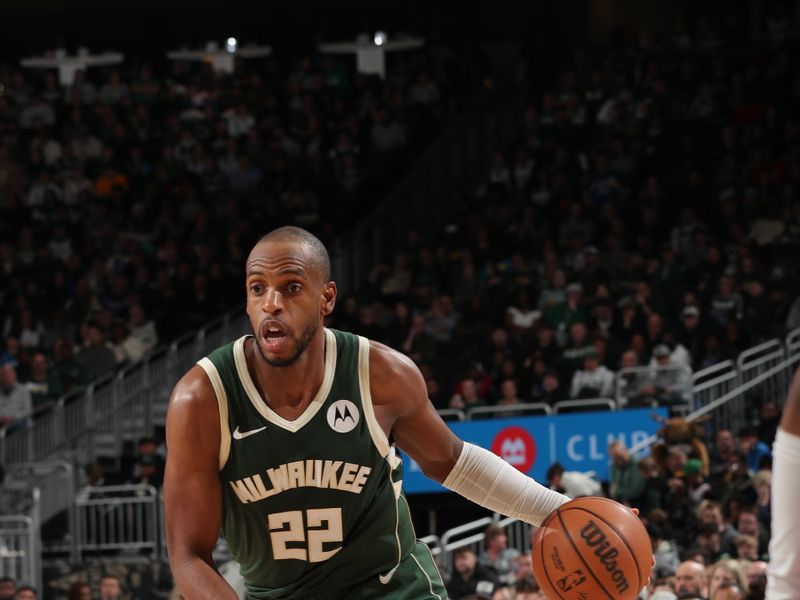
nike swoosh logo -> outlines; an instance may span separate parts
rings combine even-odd
[[[266,426],[256,429],[244,432],[240,432],[238,425],[233,433],[233,438],[236,440],[240,440],[257,433],[262,431],[266,429]]]
[[[384,575],[379,575],[379,580],[381,584],[385,585],[389,583],[400,564],[398,564],[388,572]]]

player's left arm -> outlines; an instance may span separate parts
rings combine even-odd
[[[485,508],[538,525],[550,512],[568,500],[566,496],[550,490],[522,473],[494,454],[487,450],[461,440],[447,427],[428,399],[426,386],[420,371],[409,358],[385,346],[372,342],[370,354],[370,388],[377,419],[385,431],[391,431],[397,446],[415,460],[426,475]]]

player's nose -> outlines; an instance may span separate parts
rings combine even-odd
[[[264,312],[271,315],[279,314],[283,309],[283,303],[281,295],[279,291],[273,288],[269,288],[263,297],[262,306],[263,313]]]

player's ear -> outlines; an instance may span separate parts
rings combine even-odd
[[[321,311],[324,316],[330,315],[333,311],[335,306],[337,291],[336,283],[332,281],[325,283],[322,287],[322,291],[320,299],[321,305]]]

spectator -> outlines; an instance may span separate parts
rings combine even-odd
[[[747,580],[744,565],[740,562],[734,559],[724,559],[717,562],[711,567],[709,577],[710,582],[709,587],[710,593],[713,599],[714,594],[723,584],[734,585],[738,586],[742,591],[747,592]]]
[[[137,362],[148,352],[154,348],[158,342],[158,337],[155,322],[147,317],[142,307],[138,304],[133,304],[129,310],[129,333],[122,345],[126,361]]]
[[[469,546],[454,550],[453,559],[454,571],[446,586],[448,594],[451,598],[461,598],[470,594],[483,594],[490,597],[494,590],[498,585],[497,575],[493,571],[478,564],[476,555]]]
[[[113,575],[104,575],[101,579],[99,589],[100,600],[120,600],[122,592],[119,578]]]
[[[478,388],[474,380],[470,378],[467,378],[462,380],[457,391],[453,395],[450,400],[448,406],[451,408],[466,410],[478,406],[485,406],[486,404],[478,394]]]
[[[690,392],[690,375],[685,368],[672,362],[669,349],[666,345],[660,344],[654,348],[653,354],[657,364],[652,386],[647,386],[641,391],[647,395],[651,395],[657,399],[660,404],[670,407],[686,403]]]
[[[88,377],[83,367],[75,358],[73,354],[73,345],[63,336],[55,339],[53,346],[53,355],[55,359],[55,363],[50,371],[54,379],[58,381],[62,393],[66,394],[82,386],[88,382]]]
[[[549,288],[544,289],[540,295],[538,306],[539,311],[546,313],[551,308],[565,303],[567,299],[566,287],[567,283],[566,276],[562,270],[556,270],[552,275]],[[800,324],[800,297],[798,300],[798,321]]]
[[[522,289],[518,294],[516,304],[507,308],[507,319],[509,328],[518,334],[523,335],[533,328],[536,323],[541,317],[541,312],[532,308],[530,304],[530,299],[527,290]]]
[[[614,374],[607,368],[603,365],[599,364],[597,352],[589,352],[584,356],[583,363],[583,369],[576,371],[573,376],[570,391],[570,397],[574,399],[597,398],[609,398],[613,397],[614,379]]]
[[[13,429],[23,426],[25,420],[33,416],[33,405],[30,392],[26,386],[18,383],[15,367],[10,364],[0,365],[0,428]]]
[[[716,527],[720,534],[720,545],[723,552],[732,555],[735,553],[735,544],[739,534],[730,524],[725,521],[721,506],[718,502],[710,500],[704,500],[699,505],[697,511],[699,524],[712,524]]]
[[[14,600],[14,596],[16,591],[16,581],[10,577],[5,576],[0,578],[0,600]]]
[[[758,588],[765,589],[766,585],[767,577],[768,563],[762,560],[757,560],[747,563],[745,569],[749,588],[751,592]]]
[[[739,432],[739,448],[745,460],[748,472],[754,474],[763,467],[764,461],[771,458],[771,452],[769,446],[763,442],[759,441],[757,430],[752,427],[748,426],[743,428]]]
[[[622,354],[620,364],[620,371],[617,375],[617,390],[616,394],[618,402],[623,406],[634,407],[650,406],[654,404],[655,400],[652,395],[654,391],[652,374],[650,370],[639,366],[637,352],[629,349]]]
[[[648,456],[639,460],[638,465],[639,470],[644,483],[641,503],[639,507],[643,514],[648,515],[654,510],[659,509],[665,509],[670,492],[667,483],[659,471],[658,465],[652,457]]]
[[[509,378],[502,381],[500,388],[500,394],[495,403],[499,406],[511,406],[523,403],[518,396],[517,384],[514,379]]]
[[[160,487],[163,481],[164,462],[164,455],[159,453],[159,449],[155,439],[147,436],[140,438],[138,444],[136,462],[130,477],[130,483],[139,483],[152,485],[155,487]]]
[[[746,591],[735,584],[726,582],[720,585],[711,595],[710,600],[744,600]]]
[[[748,535],[754,537],[758,542],[758,552],[759,556],[766,556],[768,552],[769,540],[770,538],[768,530],[761,525],[754,509],[748,507],[742,509],[739,513],[736,528],[739,534]]]
[[[716,440],[715,449],[711,461],[712,468],[711,470],[712,476],[716,476],[726,473],[730,466],[738,462],[740,458],[736,449],[736,441],[731,431],[727,429],[720,429],[716,435]]]
[[[526,575],[517,581],[514,586],[514,591],[513,600],[547,600],[535,579],[532,575]]]
[[[153,456],[149,455],[145,455],[139,457],[134,467],[134,477],[128,483],[133,484],[146,485],[150,485],[156,488],[160,488],[163,481],[163,474],[159,468],[158,460]]]
[[[33,409],[34,413],[38,413],[47,408],[61,395],[61,387],[57,376],[52,373],[49,368],[46,356],[42,353],[36,353],[31,357],[30,374],[25,384],[31,396]]]
[[[676,573],[680,564],[680,559],[678,549],[673,541],[664,539],[664,534],[661,528],[657,525],[649,523],[646,526],[652,544],[655,561],[655,571],[661,576],[674,576]]]
[[[91,587],[86,583],[79,580],[71,584],[68,590],[67,596],[67,600],[92,600]]]
[[[508,547],[508,538],[504,528],[496,524],[492,524],[487,527],[484,534],[484,552],[480,555],[478,563],[482,566],[493,570],[497,576],[498,582],[502,585],[506,585],[513,582],[512,566],[514,561],[519,557],[520,553],[518,550]]]
[[[582,364],[585,357],[589,354],[595,353],[597,351],[590,342],[586,325],[582,322],[574,322],[569,329],[569,341],[563,352],[563,369],[565,376],[571,377],[575,370]]]
[[[746,561],[758,561],[760,560],[758,539],[754,536],[746,534],[741,534],[737,539],[735,544],[736,548],[736,558]]]
[[[697,365],[702,353],[702,343],[707,333],[701,325],[700,312],[696,306],[685,306],[681,313],[681,319],[677,329],[676,339],[682,346],[686,348],[691,358],[691,365]]]
[[[586,323],[588,319],[588,315],[586,310],[582,303],[582,286],[578,283],[572,283],[566,287],[566,301],[552,306],[546,310],[544,318],[549,325],[555,329],[562,331],[568,329],[575,323]]]
[[[735,291],[735,280],[729,276],[723,276],[719,282],[719,290],[712,300],[711,305],[710,315],[719,325],[724,327],[731,321],[738,321],[742,319],[743,315],[743,300],[741,295]]]
[[[86,485],[91,486],[101,486],[106,485],[107,482],[105,476],[104,469],[100,463],[95,462],[85,465]]]
[[[704,564],[709,565],[714,563],[722,557],[723,553],[721,547],[721,537],[718,529],[713,523],[706,523],[700,525],[696,530],[696,535],[695,540],[688,551],[688,555],[695,558],[695,560],[701,560]]]
[[[37,600],[38,596],[35,588],[28,586],[22,586],[17,589],[13,600]]]
[[[679,598],[684,598],[688,599],[695,598],[703,599],[708,597],[708,576],[704,567],[701,563],[691,560],[682,562],[677,569],[675,577],[675,591]]]
[[[533,566],[533,560],[531,552],[523,552],[513,561],[512,568],[512,581],[518,583],[524,579],[533,577],[532,564]]]
[[[624,443],[616,439],[608,447],[609,456],[611,460],[609,479],[609,494],[611,498],[629,506],[637,506],[644,491],[644,483],[635,458],[630,455]]]
[[[454,309],[452,298],[447,295],[442,295],[434,301],[431,311],[426,321],[426,329],[428,333],[435,340],[440,343],[449,343],[455,328],[459,321],[459,315]]]
[[[560,377],[557,371],[553,370],[548,370],[545,374],[542,380],[541,390],[536,390],[532,398],[533,402],[540,402],[552,406],[558,402],[564,400],[566,396],[565,392],[561,385]]]
[[[95,379],[114,370],[116,366],[116,359],[113,350],[104,342],[104,335],[100,327],[97,323],[91,322],[84,325],[84,345],[76,356],[76,360],[87,374],[89,380]]]

